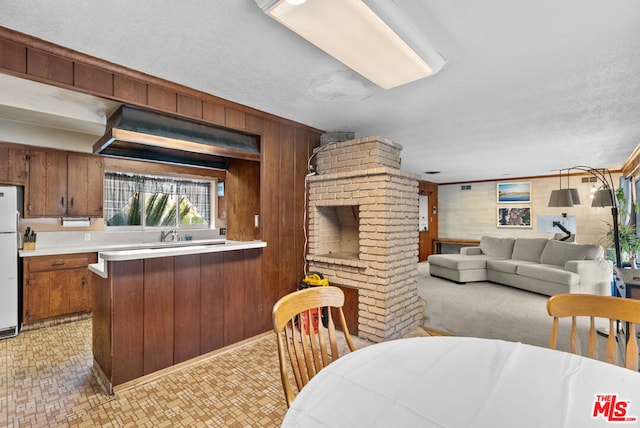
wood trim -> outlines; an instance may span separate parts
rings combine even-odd
[[[27,51],[37,51],[41,55],[47,55],[71,62],[70,66],[75,63],[90,67],[113,74],[114,82],[130,80],[130,84],[135,86],[137,82],[144,85],[170,92],[175,92],[176,96],[189,96],[206,102],[220,105],[234,110],[234,114],[239,111],[297,127],[303,127],[309,132],[320,135],[324,131],[246,106],[185,86],[89,55],[22,33],[0,26],[0,42],[5,41],[24,46]],[[24,72],[0,60],[0,70],[9,74],[78,91],[89,94],[124,102],[134,102],[134,100],[125,100],[122,96],[130,92],[119,92],[117,97],[115,87],[112,94],[104,93],[97,93],[75,85],[73,81],[60,81],[56,79],[51,80],[45,76],[31,75],[28,70],[28,62]],[[13,55],[20,51],[21,46],[15,46],[12,50]],[[136,98],[140,106],[148,104],[148,98],[144,104],[140,104],[141,98]],[[215,123],[206,116],[203,120]],[[176,114],[183,115],[173,109]]]

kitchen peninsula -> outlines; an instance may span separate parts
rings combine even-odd
[[[262,332],[262,292],[259,279],[262,275],[262,249],[267,244],[262,241],[227,241],[223,243],[183,246],[99,252],[98,263],[88,266],[94,274],[93,329],[94,370],[110,394],[117,386],[256,335]]]

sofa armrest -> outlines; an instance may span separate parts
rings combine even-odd
[[[463,255],[483,255],[482,251],[479,246],[474,246],[470,247],[462,247],[460,250],[460,254]]]
[[[571,288],[570,293],[580,293],[606,295],[611,295],[611,283],[613,279],[613,270],[612,263],[607,260],[573,260],[565,263],[564,269],[568,271],[573,272],[579,275],[580,281],[578,285]]]

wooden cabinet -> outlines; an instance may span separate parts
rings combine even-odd
[[[40,150],[30,149],[29,154],[29,175],[25,217],[60,217],[64,216],[85,217],[102,217],[103,181],[103,165],[101,156],[74,154],[53,150]]]
[[[87,268],[88,264],[96,262],[96,253],[82,253],[69,255],[25,257],[24,262],[23,317],[23,322],[27,324],[46,319],[74,313],[90,312],[92,303],[91,292],[91,282],[92,276]]]
[[[5,184],[11,184],[20,185],[26,183],[28,176],[28,170],[27,151],[24,147],[7,144],[0,144],[0,183]]]
[[[108,262],[108,279],[94,275],[93,346],[94,358],[112,387],[262,333],[262,249],[242,250],[195,255]]]
[[[102,217],[103,213],[103,182],[104,178],[102,157],[95,156],[68,154],[67,187],[67,196],[68,200],[67,209],[67,215],[71,216],[88,217]]]

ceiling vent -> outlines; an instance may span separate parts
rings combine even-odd
[[[188,165],[218,169],[227,169],[230,158],[259,161],[260,157],[258,141],[258,137],[199,122],[173,116],[128,105],[122,105],[108,120],[105,134],[93,147],[93,153],[112,156]]]

